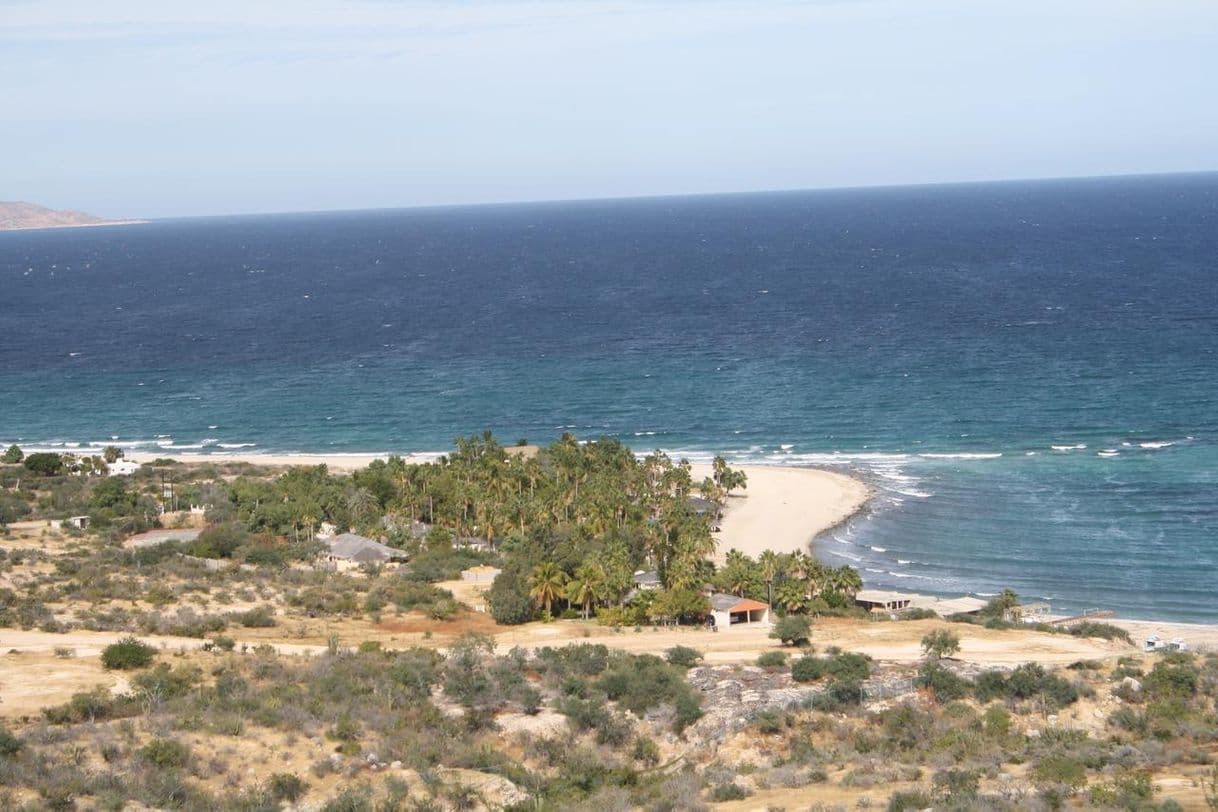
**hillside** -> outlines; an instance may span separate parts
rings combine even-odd
[[[31,203],[18,201],[19,202],[0,202],[0,231],[8,230],[70,227],[106,225],[132,221],[120,221],[108,220],[78,211],[68,210],[54,210]]]

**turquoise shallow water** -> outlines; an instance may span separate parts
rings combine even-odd
[[[1208,603],[1218,569],[1218,452],[1214,418],[1218,234],[1218,175],[171,221],[105,229],[0,234],[0,441],[53,447],[104,442],[193,450],[441,450],[458,434],[492,428],[506,440],[613,434],[642,449],[660,447],[697,457],[721,451],[738,460],[833,466],[867,477],[878,493],[869,513],[817,543],[822,557],[858,566],[870,585],[948,592],[990,593],[1008,585],[1065,609],[1108,608],[1133,616],[1218,621]]]

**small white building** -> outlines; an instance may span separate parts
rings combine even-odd
[[[747,624],[767,624],[770,620],[770,609],[768,605],[757,601],[729,594],[715,593],[710,596],[711,612],[715,627],[721,629]]]
[[[107,463],[106,467],[108,476],[129,476],[135,474],[140,469],[141,465],[135,462],[123,459],[119,459],[112,463]]]

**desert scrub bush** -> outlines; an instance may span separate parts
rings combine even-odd
[[[960,699],[968,695],[973,686],[969,681],[955,674],[936,661],[932,660],[926,662],[920,667],[918,675],[914,681],[914,686],[929,690],[938,702],[948,702]]]
[[[786,667],[788,660],[788,656],[785,652],[779,651],[771,651],[759,655],[757,662],[757,666],[769,669],[780,669]]]
[[[152,662],[156,655],[156,649],[132,636],[128,636],[104,648],[101,657],[101,662],[106,669],[117,670],[126,670],[146,667]]]
[[[667,649],[665,653],[665,658],[668,663],[682,668],[689,669],[698,665],[703,659],[703,654],[695,649],[685,646],[679,645]]]
[[[24,741],[10,732],[7,727],[0,725],[0,757],[10,757],[18,753],[24,747]]]
[[[1092,638],[1100,638],[1108,640],[1119,640],[1126,643],[1132,643],[1132,639],[1128,631],[1112,624],[1093,622],[1082,622],[1067,629],[1069,634],[1077,637]]]
[[[804,683],[819,680],[825,675],[827,663],[825,659],[813,656],[806,656],[793,661],[791,668],[791,676],[794,681]]]
[[[685,681],[684,670],[666,663],[658,657],[649,654],[637,655],[617,654],[593,685],[609,698],[639,716],[658,704],[671,703],[676,711],[674,728],[678,733],[702,715],[698,696]]]
[[[787,727],[788,721],[788,717],[786,713],[776,709],[765,709],[758,712],[754,717],[754,723],[758,731],[763,734],[769,735],[781,733]]]
[[[771,638],[779,640],[784,646],[801,646],[809,642],[811,630],[811,624],[808,618],[802,615],[788,615],[779,619],[769,634]]]
[[[186,745],[179,741],[172,739],[154,739],[141,748],[140,754],[143,759],[154,766],[163,769],[175,769],[185,767],[190,758],[190,750]]]
[[[940,616],[936,612],[928,608],[912,608],[899,613],[897,620],[906,621],[932,619],[936,619]]]
[[[745,789],[739,785],[733,782],[716,785],[711,791],[710,796],[712,801],[719,803],[731,801],[742,800],[748,797],[750,793]]]
[[[276,626],[275,613],[273,608],[268,606],[260,606],[241,612],[230,613],[228,618],[247,628],[268,628]]]
[[[660,761],[661,755],[658,745],[651,738],[641,735],[636,738],[631,753],[633,759],[649,767],[657,765]]]

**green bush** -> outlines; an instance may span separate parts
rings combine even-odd
[[[180,768],[186,765],[190,755],[190,751],[185,744],[172,739],[154,739],[144,746],[140,751],[141,756],[151,764],[159,768],[168,769]]]
[[[942,666],[936,661],[931,660],[924,664],[919,671],[919,675],[915,680],[915,686],[930,689],[938,702],[948,702],[957,700],[967,696],[972,686],[969,681],[958,676]]]
[[[812,656],[806,656],[793,661],[791,668],[791,675],[793,680],[803,683],[815,681],[820,679],[827,673],[827,660]]]
[[[670,664],[687,669],[697,666],[703,660],[703,654],[695,649],[685,646],[678,645],[668,649],[665,653],[665,658]]]
[[[106,647],[103,651],[101,657],[102,664],[106,669],[119,670],[125,670],[145,667],[150,664],[156,655],[156,649],[132,636],[128,636]]]
[[[244,627],[249,628],[270,628],[276,625],[274,609],[268,606],[260,606],[241,612],[232,613],[230,617]]]
[[[1072,790],[1080,788],[1086,784],[1086,766],[1081,760],[1073,756],[1059,753],[1049,755],[1041,759],[1033,768],[1032,775],[1034,782],[1039,786],[1048,786],[1057,785],[1064,786]]]
[[[777,651],[766,652],[760,655],[757,660],[757,665],[764,668],[782,668],[786,666],[788,661],[788,656],[785,652]]]
[[[806,644],[810,638],[811,625],[809,619],[802,615],[788,615],[779,619],[769,634],[771,638],[780,640],[783,645],[794,646],[800,646]]]
[[[296,775],[288,773],[277,773],[272,775],[268,783],[268,792],[272,800],[280,803],[285,802],[294,803],[306,794],[309,785]]]
[[[1088,638],[1100,638],[1110,640],[1118,640],[1128,643],[1132,643],[1131,636],[1126,630],[1111,624],[1092,622],[1082,622],[1069,628],[1068,633],[1074,636]]]
[[[0,756],[4,757],[8,757],[16,754],[23,748],[24,744],[23,740],[15,736],[9,731],[7,727],[0,725]]]
[[[750,796],[748,791],[734,782],[730,782],[715,786],[711,792],[711,800],[717,803],[731,801],[742,800]]]
[[[536,614],[536,607],[530,595],[527,579],[513,571],[504,571],[496,577],[485,597],[495,622],[506,625],[516,625],[532,621]]]

